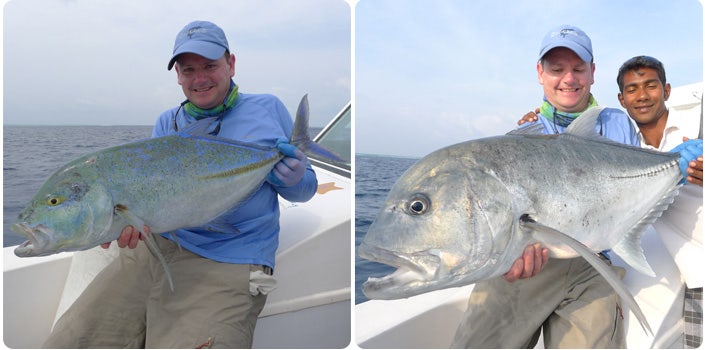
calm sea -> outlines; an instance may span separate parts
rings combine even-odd
[[[386,156],[356,155],[355,172],[355,244],[357,248],[386,198],[388,192],[402,173],[419,159],[390,157]],[[393,267],[361,259],[355,253],[355,303],[358,304],[367,300],[361,290],[362,283],[366,281],[369,276],[379,277],[395,271]]]
[[[3,126],[3,155],[3,247],[21,244],[25,239],[10,230],[9,226],[15,222],[18,215],[47,178],[64,164],[85,154],[109,147],[151,137],[152,126]]]

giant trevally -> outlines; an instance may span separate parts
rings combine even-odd
[[[29,239],[14,250],[18,257],[44,256],[60,252],[84,250],[118,238],[123,228],[129,224],[140,230],[147,224],[153,234],[168,232],[176,229],[203,226],[247,198],[260,187],[272,169],[284,156],[276,147],[269,148],[210,135],[207,131],[214,124],[214,119],[203,119],[178,133],[117,146],[83,156],[64,165],[45,182],[11,228]],[[310,140],[308,133],[308,101],[305,95],[299,104],[290,143],[306,151],[318,153],[333,159],[341,160]],[[160,260],[166,271],[172,290],[173,286],[166,263],[149,235],[145,241],[150,249]]]
[[[594,130],[600,109],[594,108],[584,113],[570,125],[563,135],[537,135],[521,129],[506,135],[469,141],[437,150],[418,161],[397,180],[358,249],[360,257],[398,267],[392,274],[379,278],[369,278],[362,290],[370,299],[397,299],[439,289],[470,284],[505,274],[527,245],[538,242],[549,249],[551,258],[571,258],[581,255],[602,273],[640,320],[645,331],[650,329],[640,309],[622,282],[594,253],[610,249],[639,271],[654,276],[643,254],[641,237],[647,225],[656,220],[677,195],[681,176],[678,153],[662,153],[616,143],[597,135]]]

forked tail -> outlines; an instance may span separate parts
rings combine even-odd
[[[299,105],[297,111],[292,134],[289,143],[295,146],[308,156],[315,155],[320,158],[322,158],[333,164],[341,164],[347,162],[335,153],[312,141],[308,133],[309,125],[309,107],[307,95],[304,95],[301,100]]]

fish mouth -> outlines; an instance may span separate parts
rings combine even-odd
[[[437,282],[441,270],[442,260],[439,253],[435,250],[431,250],[407,254],[394,252],[384,249],[367,245],[363,242],[358,248],[358,255],[365,259],[396,267],[395,271],[383,277],[369,277],[362,287],[363,292],[369,299],[395,299],[409,297],[430,290],[430,286]]]
[[[25,223],[17,223],[11,226],[11,230],[28,238],[29,239],[15,248],[14,253],[19,257],[29,257],[45,255],[44,252],[50,241],[49,239],[50,235],[47,227],[43,225],[39,225],[34,228]]]

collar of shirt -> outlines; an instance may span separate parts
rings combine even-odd
[[[685,136],[692,139],[697,138],[700,125],[700,104],[690,108],[684,109],[669,108],[667,123],[664,129],[663,135],[658,149],[650,145],[645,144],[641,131],[637,132],[640,142],[642,148],[654,149],[660,151],[667,151],[674,148],[683,142],[682,138]]]

